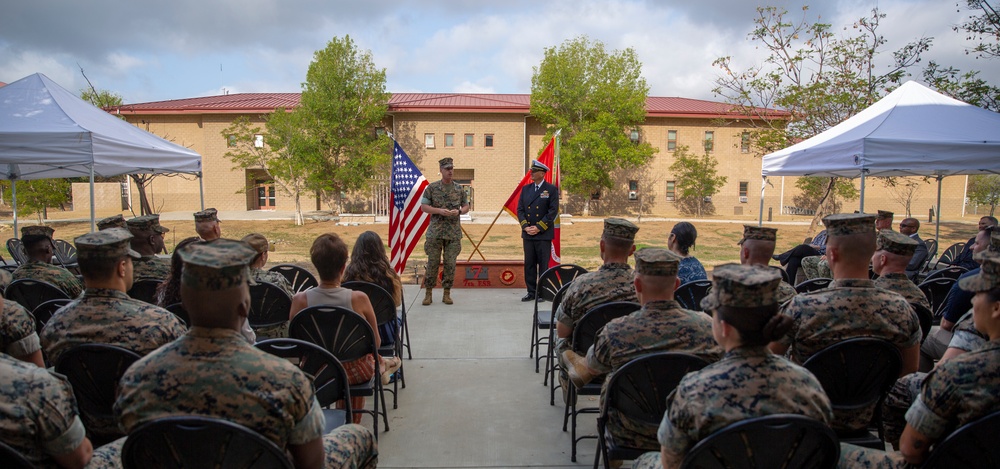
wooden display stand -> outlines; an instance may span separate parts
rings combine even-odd
[[[499,261],[457,261],[456,266],[456,277],[453,284],[453,288],[515,288],[526,289],[524,278],[524,260],[501,260]],[[440,279],[436,285],[440,288]],[[439,273],[439,277],[443,274]]]

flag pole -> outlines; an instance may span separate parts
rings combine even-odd
[[[486,260],[482,253],[479,251],[479,247],[486,237],[499,218],[500,215],[505,211],[502,207],[489,226],[486,231],[482,236],[478,243],[473,243],[474,251],[470,255],[466,262],[470,262],[473,256],[474,256],[475,252],[479,252],[484,261]],[[466,231],[466,236],[469,236]],[[465,232],[464,227],[463,228],[463,232]],[[472,241],[471,237],[468,238]]]

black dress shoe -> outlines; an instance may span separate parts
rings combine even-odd
[[[528,293],[520,300],[523,302],[527,302],[536,299],[535,295],[530,293]]]

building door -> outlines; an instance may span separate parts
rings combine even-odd
[[[274,181],[268,181],[258,180],[255,185],[256,187],[256,210],[274,210],[276,201]]]
[[[467,199],[470,207],[470,212],[474,210],[474,189],[472,186],[472,180],[461,180],[455,179],[454,181],[458,183],[462,188],[465,193]]]

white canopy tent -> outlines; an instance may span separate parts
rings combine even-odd
[[[95,176],[113,176],[125,174],[147,174],[186,173],[201,176],[201,156],[195,152],[138,128],[90,104],[58,85],[42,74],[36,73],[0,88],[0,179],[12,180],[25,180],[87,176],[91,180],[91,224],[93,230],[95,217],[93,185]],[[17,229],[16,192],[12,191],[15,234]]]
[[[910,80],[868,108],[828,130],[801,142],[763,157],[762,176],[766,180],[770,176],[808,176],[861,178],[861,209],[864,213],[865,176],[931,176],[938,180],[937,217],[937,230],[940,226],[941,181],[946,175],[1000,173],[1000,114],[950,98]],[[764,188],[762,183],[761,198],[761,212],[763,208]]]

